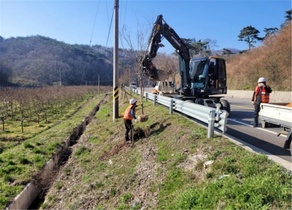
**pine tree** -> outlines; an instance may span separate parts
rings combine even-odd
[[[258,36],[259,32],[260,33],[255,27],[251,26],[246,26],[248,27],[245,27],[241,30],[239,35],[238,38],[239,36],[239,41],[243,41],[247,42],[248,46],[249,46],[249,50],[253,47],[254,47],[253,43],[257,43],[255,42],[263,39]]]

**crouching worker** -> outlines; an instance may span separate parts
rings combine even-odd
[[[130,141],[131,139],[129,137],[129,133],[132,128],[132,120],[134,119],[136,123],[138,121],[135,115],[136,109],[135,109],[137,105],[135,104],[137,103],[136,99],[132,98],[129,102],[130,104],[126,110],[125,109],[124,116],[124,122],[126,130],[125,135],[125,139],[126,141]]]

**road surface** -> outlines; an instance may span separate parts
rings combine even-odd
[[[289,149],[284,149],[283,147],[287,137],[282,135],[277,136],[277,134],[284,129],[276,126],[267,128],[258,127],[254,128],[253,125],[253,121],[254,109],[250,99],[246,99],[233,97],[225,97],[225,99],[229,101],[231,107],[231,111],[229,117],[228,116],[227,130],[225,134],[226,137],[230,138],[230,140],[243,147],[251,151],[264,154],[274,161],[278,163],[292,172],[292,160],[291,153]],[[151,92],[152,88],[145,88],[145,92]],[[258,126],[261,126],[260,122]]]
[[[252,150],[269,155],[270,157],[274,156],[280,161],[286,164],[291,170],[292,164],[291,165],[292,160],[290,150],[283,148],[286,138],[287,137],[282,135],[278,137],[277,134],[284,129],[276,126],[267,128],[263,128],[259,127],[255,128],[253,126],[253,106],[250,101],[251,100],[246,99],[230,98],[225,98],[230,102],[231,108],[231,112],[228,118],[227,129],[226,135],[240,141],[250,146]],[[259,126],[261,125],[259,122]],[[259,148],[260,150],[256,149]]]

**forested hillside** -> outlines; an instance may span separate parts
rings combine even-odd
[[[96,85],[100,77],[100,85],[112,85],[113,73],[112,58],[113,60],[112,48],[95,45],[96,46],[82,45],[72,45],[61,42],[42,36],[32,36],[30,37],[23,37],[4,39],[0,36],[0,86],[35,86],[58,85]],[[291,91],[292,87],[291,80],[292,75],[291,56],[292,44],[291,35],[291,23],[281,28],[278,32],[265,38],[261,46],[252,49],[240,54],[228,54],[222,55],[227,59],[228,88],[240,90],[253,90],[258,78],[263,76],[267,78],[269,83],[274,90],[283,91]],[[122,49],[119,49],[119,83],[128,83],[133,80],[137,81],[139,73],[136,58],[140,52]],[[171,69],[174,73],[178,68],[178,60],[176,56],[172,55],[158,54],[154,62],[159,69]]]
[[[292,32],[291,22],[280,30],[277,34],[269,36],[263,43],[261,46],[241,54],[233,55],[227,58],[227,63],[228,85],[229,89],[246,90],[252,90],[256,84],[259,77],[266,77],[268,81],[266,82],[271,86],[273,90],[284,91],[292,91],[292,69],[291,62],[292,60],[291,55],[292,49],[291,30]]]
[[[62,84],[63,85],[82,85],[87,84],[91,85],[96,84],[100,75],[100,85],[112,85],[112,49],[96,45],[91,47],[88,45],[71,45],[41,36],[32,36],[30,37],[21,37],[4,39],[0,36],[0,86],[9,85],[17,85],[38,86]],[[120,57],[124,63],[123,56]]]

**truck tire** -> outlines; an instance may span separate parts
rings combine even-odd
[[[287,139],[284,144],[284,148],[286,149],[290,149],[290,153],[292,157],[292,135],[291,130],[287,135]]]
[[[204,100],[202,99],[197,99],[196,98],[195,103],[200,105],[204,105]]]
[[[262,128],[267,128],[275,126],[275,125],[272,124],[263,120],[262,119],[261,124]]]
[[[292,139],[292,134],[290,134],[290,135],[286,141],[285,144],[287,141],[288,147],[289,150],[290,148],[290,154],[292,157],[292,141],[291,143]]]
[[[224,110],[228,112],[229,115],[230,113],[230,108],[231,110],[230,105],[230,103],[226,100],[224,99],[220,99],[221,109],[222,110]]]
[[[290,140],[290,154],[292,157],[292,136],[291,134],[289,138],[290,138],[289,142]]]

